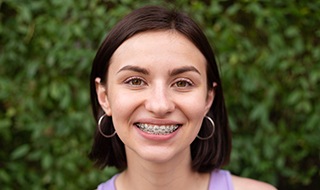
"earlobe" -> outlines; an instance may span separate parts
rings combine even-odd
[[[109,102],[107,93],[105,85],[101,84],[101,80],[100,78],[96,78],[95,80],[95,84],[96,88],[97,98],[99,102],[100,105],[104,111],[108,116],[111,116],[112,114],[110,104]]]

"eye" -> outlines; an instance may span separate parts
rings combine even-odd
[[[142,79],[138,77],[132,77],[124,81],[125,84],[128,84],[134,86],[141,86],[146,84],[143,79]]]
[[[193,84],[190,80],[184,79],[180,80],[179,80],[175,82],[173,86],[180,88],[184,88],[188,87],[193,86]]]

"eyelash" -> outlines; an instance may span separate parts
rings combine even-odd
[[[146,83],[142,78],[138,77],[131,77],[127,79],[123,82],[126,84],[133,86],[139,86],[147,84]],[[144,84],[133,84],[131,83],[135,80],[137,80],[142,83]]]
[[[194,86],[194,84],[191,80],[185,79],[180,79],[176,81],[175,81],[173,85],[174,86],[178,88],[185,88],[189,87]],[[186,84],[186,86],[180,87],[176,85],[180,82],[185,82]]]
[[[185,88],[189,87],[194,86],[194,84],[191,80],[185,79],[179,79],[175,81],[172,86],[174,87],[181,88]],[[127,79],[123,82],[126,84],[133,86],[141,86],[146,84],[146,83],[142,78],[138,77],[131,77]],[[176,85],[180,82],[185,82],[186,84],[186,86],[180,87]],[[137,80],[136,82],[138,81],[142,84],[135,84],[131,83],[135,80]]]

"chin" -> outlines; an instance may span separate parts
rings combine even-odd
[[[190,156],[190,149],[184,150],[178,150],[174,149],[171,147],[157,147],[151,146],[153,147],[148,147],[141,150],[134,151],[135,157],[148,162],[151,163],[163,165],[164,164],[172,163],[171,161],[175,162],[174,160],[182,160],[179,158],[184,158],[182,159],[189,158]]]

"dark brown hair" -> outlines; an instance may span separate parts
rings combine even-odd
[[[121,20],[109,33],[103,42],[98,51],[93,62],[90,80],[90,85],[92,108],[96,122],[104,113],[98,101],[96,92],[95,81],[97,77],[101,78],[101,82],[105,83],[110,59],[115,51],[123,42],[136,34],[146,31],[169,30],[175,30],[189,39],[201,52],[205,57],[207,61],[206,69],[207,73],[208,89],[212,89],[214,81],[217,85],[215,88],[215,98],[211,107],[207,115],[211,117],[215,123],[216,129],[213,137],[207,140],[201,140],[197,138],[192,142],[191,147],[192,167],[195,171],[202,172],[208,172],[214,169],[221,167],[229,162],[231,147],[231,135],[228,124],[228,120],[218,68],[213,51],[206,37],[202,31],[194,21],[186,15],[173,10],[168,10],[162,7],[152,6],[148,6],[135,10]],[[111,138],[104,138],[96,128],[92,149],[89,155],[90,159],[94,160],[96,166],[103,168],[106,166],[114,166],[121,170],[127,168],[127,163],[124,145],[117,135]],[[112,134],[114,130],[111,117],[105,117],[101,125],[102,131],[106,134]],[[198,136],[204,137],[209,136],[212,130],[211,123],[204,120]]]

